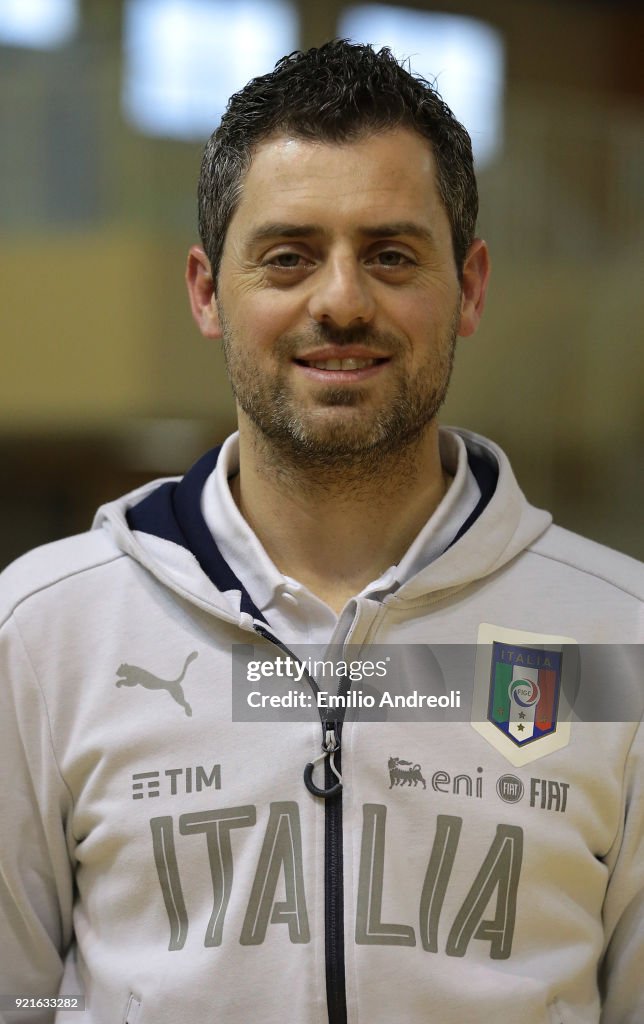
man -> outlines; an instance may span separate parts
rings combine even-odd
[[[5,574],[2,620],[3,840],[0,864],[1,992],[35,996],[82,993],[91,1024],[192,1021],[399,1021],[633,1024],[644,1019],[641,983],[643,883],[641,737],[634,722],[563,721],[563,680],[573,644],[634,644],[642,580],[635,562],[553,527],[548,514],[528,506],[500,449],[471,433],[438,430],[436,416],[447,390],[456,338],[476,331],[490,274],[486,244],[474,236],[477,200],[469,138],[430,86],[401,68],[389,53],[341,41],[288,57],[236,95],[206,149],[199,190],[202,245],[190,251],[186,276],[194,317],[205,336],[222,341],[239,414],[239,432],[177,482],[154,483],[102,509],[93,532],[26,555]],[[363,720],[359,715],[269,714],[301,682],[302,707],[322,707],[323,683],[306,651],[358,657],[359,692],[373,698],[392,658],[401,674],[389,687],[404,698],[407,670],[450,674],[433,645],[447,644],[477,678],[473,712],[444,721]],[[248,706],[269,708],[253,723],[231,713],[231,672],[235,695],[249,682]],[[55,1011],[31,1009],[6,1020],[51,1020]],[[77,1020],[63,1007],[56,1020]]]

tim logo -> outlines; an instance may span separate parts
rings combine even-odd
[[[125,663],[121,664],[117,670],[117,679],[115,685],[119,687],[124,686],[133,687],[138,685],[151,690],[166,690],[170,695],[184,710],[187,716],[192,716],[192,708],[186,699],[181,685],[189,665],[198,656],[198,652],[192,651],[187,657],[180,675],[175,679],[167,680],[156,676],[144,669],[137,666]]]
[[[426,782],[422,774],[421,765],[394,757],[390,757],[388,761],[388,765],[390,781],[390,789],[398,785],[418,786],[418,782],[422,782],[423,788],[426,789]]]

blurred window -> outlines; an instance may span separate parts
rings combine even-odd
[[[0,0],[0,44],[37,49],[53,49],[69,41],[77,29],[79,17],[78,0]]]
[[[469,17],[421,11],[377,4],[367,4],[347,8],[339,21],[339,35],[380,47],[389,46],[398,58],[408,58],[412,70],[434,83],[443,98],[470,133],[475,157],[479,167],[492,159],[500,148],[502,139],[502,106],[504,82],[504,47],[500,33],[489,24]]]
[[[271,69],[277,59],[298,46],[298,23],[294,5],[284,0],[126,0],[124,11],[125,53],[123,100],[126,116],[134,126],[145,133],[189,140],[202,138],[210,134],[220,118],[230,95],[246,84],[248,80]]]

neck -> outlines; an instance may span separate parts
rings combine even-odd
[[[271,449],[270,442],[240,421],[240,473],[231,482],[231,490],[241,512],[279,570],[303,584],[338,613],[347,601],[401,558],[444,495],[450,481],[441,466],[438,445],[438,426],[434,419],[423,434],[397,453],[356,463],[322,468],[300,458],[290,461]]]

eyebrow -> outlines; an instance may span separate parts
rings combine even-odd
[[[435,236],[431,230],[412,221],[397,221],[374,226],[362,228],[360,232],[369,237],[385,237],[410,236],[429,243],[435,246]]]
[[[309,238],[316,235],[323,236],[329,236],[329,231],[320,225],[310,224],[297,224],[282,222],[272,222],[260,226],[252,232],[249,241],[251,245],[274,238]],[[401,236],[409,236],[435,246],[435,236],[429,228],[420,225],[413,221],[396,221],[378,225],[358,227],[357,233],[370,238],[391,238]]]

